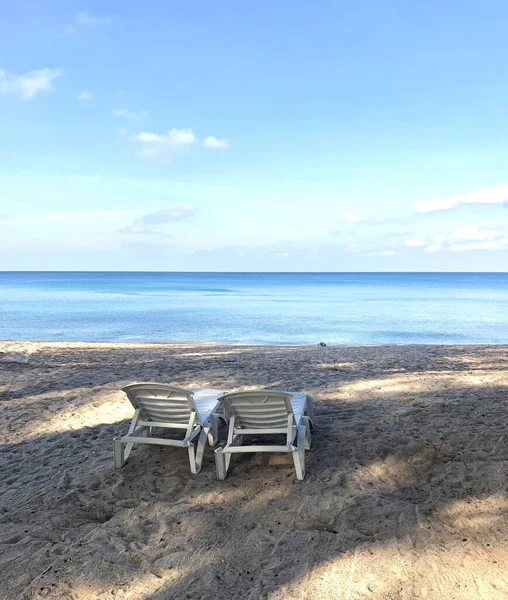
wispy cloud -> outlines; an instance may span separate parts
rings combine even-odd
[[[164,243],[163,241],[144,241],[136,239],[134,240],[127,240],[123,241],[123,246],[129,249],[132,249],[138,251],[142,251],[157,252],[158,257],[162,251],[166,251],[170,248],[171,244],[170,240],[172,236],[167,236],[168,242]]]
[[[63,73],[63,69],[51,69],[47,68],[45,69],[31,71],[25,74],[21,75],[12,74],[0,69],[0,94],[5,94],[10,93],[19,94],[23,100],[28,100],[34,97],[39,93],[43,91],[51,91],[53,88],[53,81]]]
[[[391,256],[395,255],[395,252],[392,250],[383,250],[385,251],[371,252],[367,254],[370,256]]]
[[[499,230],[482,230],[476,225],[464,225],[466,226],[457,227],[450,237],[450,250],[455,252],[475,250],[505,250],[508,246],[508,235]]]
[[[144,215],[136,220],[135,225],[140,226],[151,226],[165,224],[169,222],[180,221],[193,217],[196,213],[196,208],[192,206],[179,206],[168,209],[163,209]]]
[[[196,208],[191,206],[176,206],[168,209],[163,209],[145,214],[139,217],[131,224],[118,229],[119,233],[138,236],[160,236],[166,238],[173,238],[174,236],[166,231],[163,227],[169,223],[173,223],[185,220],[193,217],[196,213]]]
[[[225,149],[229,147],[229,142],[226,138],[220,139],[213,136],[207,136],[203,141],[203,145],[205,148],[218,149]]]
[[[86,102],[90,101],[94,99],[94,93],[86,91],[81,91],[81,92],[76,95],[78,96],[76,96],[79,101]]]
[[[137,112],[131,111],[125,108],[116,108],[112,110],[112,115],[120,118],[124,118],[130,120],[138,120],[146,116],[146,111],[141,111]]]
[[[449,247],[452,252],[463,252],[476,250],[479,251],[504,251],[508,249],[508,237],[500,239],[478,242],[472,242],[466,243],[454,244]]]
[[[500,230],[490,229],[482,229],[476,225],[463,225],[457,227],[451,232],[446,235],[436,236],[433,240],[431,244],[426,247],[425,251],[429,252],[446,251],[457,252],[474,251],[472,250],[500,251],[508,249],[508,235],[504,232]]]
[[[113,221],[135,215],[134,211],[109,209],[94,209],[78,208],[73,210],[56,212],[40,213],[36,212],[20,216],[7,217],[0,220],[3,224],[14,225],[23,225],[27,223],[53,222],[54,223],[63,222],[67,226],[75,224],[81,224],[88,221],[95,223]]]
[[[121,233],[140,235],[146,235],[151,236],[153,235],[158,236],[163,236],[167,238],[173,238],[174,236],[165,232],[155,229],[146,228],[140,227],[133,225],[123,227],[118,230]]]
[[[374,225],[406,224],[408,222],[406,220],[394,217],[370,217],[364,218],[353,214],[349,214],[344,217],[344,222],[353,224]]]
[[[138,134],[135,139],[142,145],[141,156],[148,158],[170,158],[176,149],[190,146],[195,142],[196,138],[191,128],[184,128],[182,129],[173,129],[164,134],[158,134],[147,132],[143,132]]]
[[[454,209],[462,205],[499,205],[508,204],[508,184],[490,188],[483,187],[462,195],[455,194],[445,198],[436,198],[429,200],[421,200],[413,203],[412,208],[421,213],[429,213]]]
[[[51,220],[77,220],[89,218],[94,219],[116,219],[120,217],[128,216],[133,214],[133,211],[126,210],[104,209],[75,209],[75,210],[60,212],[50,213],[45,217]]]
[[[96,26],[108,24],[112,22],[112,17],[108,16],[103,16],[101,17],[93,15],[86,11],[78,11],[76,14],[76,20],[78,24],[86,26]]]

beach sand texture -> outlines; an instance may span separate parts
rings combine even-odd
[[[477,346],[263,347],[189,343],[141,344],[3,342],[0,355],[0,598],[82,599],[109,598],[155,600],[175,598],[240,600],[281,599],[343,600],[476,599],[508,599],[508,346]],[[307,453],[307,479],[298,483],[289,455],[245,455],[233,458],[228,480],[216,482],[212,450],[207,447],[202,474],[191,476],[186,452],[177,448],[136,447],[123,470],[114,470],[112,438],[126,432],[133,411],[119,387],[136,379],[229,389],[260,387],[304,391],[315,396],[317,418],[312,450]]]

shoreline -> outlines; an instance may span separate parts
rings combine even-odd
[[[39,339],[35,340],[21,339],[0,339],[0,344],[38,344],[42,346],[55,345],[88,345],[92,346],[96,345],[119,346],[151,346],[180,346],[184,345],[221,346],[232,346],[279,348],[292,348],[299,349],[319,347],[319,348],[342,348],[399,347],[487,347],[491,346],[498,347],[508,347],[508,340],[503,343],[479,343],[473,342],[451,343],[399,343],[343,344],[325,343],[324,347],[318,342],[310,344],[301,343],[295,344],[289,344],[280,343],[276,344],[248,342],[235,342],[188,340],[150,341],[122,341],[96,340],[92,341],[84,340],[50,340]]]
[[[351,597],[373,600],[459,597],[463,600],[502,600],[508,596],[508,517],[508,447],[505,442],[508,417],[508,345],[265,346],[206,343],[28,342],[2,342],[0,360],[0,540],[5,598],[89,600],[112,596],[137,600],[185,597],[236,600],[247,582],[252,597],[274,600]],[[202,472],[195,477],[189,473],[187,453],[175,448],[135,447],[123,470],[113,466],[113,438],[126,432],[133,412],[120,388],[131,381],[171,381],[188,387],[285,389],[313,394],[317,416],[312,448],[307,453],[307,479],[297,483],[291,458],[281,454],[234,457],[227,480],[216,481],[213,450],[206,448]]]

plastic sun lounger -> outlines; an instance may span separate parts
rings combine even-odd
[[[283,452],[292,453],[297,479],[303,480],[305,476],[305,449],[310,448],[311,442],[310,430],[314,417],[312,397],[301,393],[266,391],[247,391],[225,394],[221,399],[229,425],[227,444],[215,451],[217,477],[220,481],[226,478],[232,453],[255,452]],[[275,434],[286,435],[286,445],[258,445],[242,446],[244,436],[274,435]]]
[[[115,468],[121,468],[125,464],[132,448],[135,443],[182,447],[188,449],[191,472],[196,475],[201,469],[204,450],[208,438],[210,446],[215,446],[218,438],[218,420],[220,416],[216,411],[220,405],[219,397],[223,395],[223,391],[212,389],[188,389],[166,384],[148,382],[131,384],[122,388],[136,411],[127,434],[114,440]],[[153,427],[172,429],[185,429],[184,440],[151,437]],[[197,447],[195,449],[194,441],[198,436]]]

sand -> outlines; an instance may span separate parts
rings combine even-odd
[[[5,342],[0,347],[0,598],[103,599],[324,599],[508,599],[508,347],[495,346],[270,347],[180,343],[168,344],[112,344]],[[152,380],[225,389],[264,387],[304,391],[315,396],[317,417],[312,449],[307,454],[307,479],[297,482],[289,455],[246,455],[234,458],[227,481],[216,482],[211,448],[206,450],[203,469],[199,476],[190,475],[186,452],[175,448],[136,447],[123,470],[113,469],[112,438],[126,431],[132,411],[119,387],[132,381]]]

